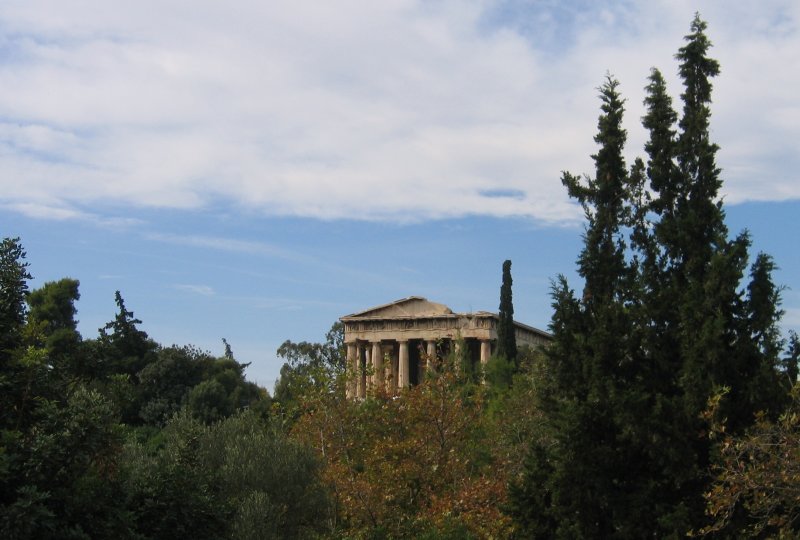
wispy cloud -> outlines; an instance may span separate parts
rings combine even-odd
[[[149,240],[171,244],[219,250],[223,251],[244,253],[277,258],[299,262],[314,262],[314,258],[278,246],[260,242],[245,241],[223,237],[196,235],[184,235],[157,233],[149,233],[144,236]]]
[[[177,289],[204,296],[213,296],[215,292],[212,287],[206,285],[184,284],[176,284],[175,287]]]
[[[102,216],[97,214],[86,212],[65,206],[47,204],[35,202],[16,202],[2,205],[6,209],[34,218],[52,221],[57,221],[74,220],[88,222],[105,227],[124,228],[142,225],[143,221],[137,218],[130,218]]]
[[[551,225],[580,218],[558,181],[561,169],[588,173],[598,107],[595,89],[608,69],[620,78],[627,101],[630,158],[639,153],[645,136],[638,123],[645,79],[652,64],[663,68],[677,100],[674,54],[696,9],[706,17],[724,72],[715,85],[714,126],[729,201],[800,198],[799,168],[800,112],[794,92],[800,82],[800,4],[789,0],[729,2],[679,0],[641,3],[531,2],[526,0],[341,2],[239,3],[236,10],[209,0],[194,1],[190,18],[184,2],[145,0],[134,2],[30,0],[5,4],[0,16],[4,54],[0,58],[0,201],[12,210],[47,219],[79,219],[72,208],[91,208],[103,203],[166,208],[203,208],[217,200],[261,213],[335,219],[410,221],[469,215],[526,216]]]

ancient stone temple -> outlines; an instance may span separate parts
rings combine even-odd
[[[485,364],[491,356],[496,343],[498,314],[489,312],[455,313],[447,306],[429,301],[421,297],[410,297],[340,318],[344,326],[348,373],[347,396],[353,398],[366,396],[368,389],[378,387],[390,390],[418,384],[427,369],[434,369],[435,363],[460,346],[467,347],[467,358],[476,363]],[[543,347],[551,340],[551,334],[515,321],[517,346]]]

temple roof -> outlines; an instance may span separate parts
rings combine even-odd
[[[473,318],[473,317],[498,319],[498,313],[479,311],[466,314],[456,314],[447,306],[443,304],[432,302],[423,297],[413,296],[399,300],[370,308],[366,310],[345,316],[340,318],[341,322],[398,319],[452,318],[456,320],[460,317]],[[539,335],[547,339],[553,339],[548,332],[514,321],[516,327]]]
[[[341,318],[343,320],[358,318],[391,318],[414,317],[432,317],[453,315],[453,311],[445,305],[429,301],[425,298],[416,296],[412,296],[407,298],[402,299],[386,304],[370,308],[364,311],[349,315]]]

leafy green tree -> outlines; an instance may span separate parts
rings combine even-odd
[[[153,362],[144,367],[138,374],[139,383],[137,387],[138,398],[137,404],[140,408],[137,415],[146,423],[153,425],[162,425],[183,406],[191,390],[202,382],[206,371],[215,360],[211,355],[192,347],[181,347],[173,346],[159,349]]]
[[[143,537],[151,539],[194,538],[220,539],[225,537],[226,523],[231,511],[216,495],[216,470],[203,468],[200,454],[203,443],[208,436],[208,429],[201,423],[184,414],[175,417],[159,435],[161,443],[155,452],[149,451],[144,445],[132,443],[127,446],[122,461],[122,466],[127,498],[126,504],[133,514],[135,530]]]
[[[344,330],[343,323],[336,321],[326,335],[325,343],[294,342],[287,340],[278,348],[277,355],[286,360],[280,371],[280,376],[275,385],[274,398],[287,422],[291,423],[299,417],[303,409],[313,402],[317,403],[319,397],[337,392],[345,370]]]
[[[78,298],[77,281],[67,279],[48,284],[29,295],[27,282],[30,278],[19,239],[5,239],[0,248],[0,278],[2,282],[0,317],[2,348],[0,356],[0,535],[4,538],[88,538],[129,536],[129,521],[121,500],[116,458],[121,439],[113,407],[105,398],[72,378],[71,367],[80,363],[80,338],[75,328],[74,301]],[[30,306],[30,313],[25,308],[26,298]]]
[[[200,455],[204,469],[220,471],[219,482],[220,496],[235,510],[229,534],[231,538],[266,538],[287,539],[312,537],[328,528],[329,502],[327,490],[320,478],[320,463],[311,449],[291,439],[273,423],[249,411],[237,414],[211,428],[209,436],[202,445]]]
[[[491,390],[493,394],[501,394],[506,391],[511,386],[516,368],[512,362],[503,357],[496,356],[492,356],[488,361],[484,367],[484,381]]]
[[[202,423],[220,421],[254,404],[252,432],[268,430],[262,422],[266,392],[244,379],[245,365],[237,363],[227,343],[225,357],[217,358],[190,347],[161,348],[136,326],[142,323],[126,307],[118,291],[116,295],[119,314],[100,331],[100,339],[82,342],[77,331],[75,301],[79,298],[78,281],[68,278],[48,283],[28,295],[28,272],[21,246],[17,239],[3,243],[3,313],[5,348],[0,356],[0,531],[2,538],[168,538],[190,535],[206,538],[236,538],[246,536],[242,527],[233,532],[227,521],[231,518],[254,534],[266,515],[290,524],[304,513],[285,504],[288,496],[304,486],[302,482],[281,494],[276,487],[284,480],[242,494],[231,487],[231,498],[219,497],[226,477],[215,461],[200,461],[196,453],[207,448],[218,434],[205,428]],[[302,451],[284,440],[284,454],[258,439],[265,452],[258,466],[279,456],[271,471],[293,470]],[[121,453],[126,432],[133,439],[150,439],[147,451]],[[186,407],[180,433],[160,429],[167,417]],[[277,537],[291,537],[292,525],[277,527]],[[305,452],[312,471],[304,477],[314,479],[311,453]],[[303,494],[311,500],[312,488]]]
[[[511,261],[507,260],[503,262],[502,271],[502,282],[500,294],[499,317],[497,325],[497,349],[495,355],[516,364],[517,358],[517,351],[516,336],[513,318],[514,308],[513,309],[512,290]]]
[[[482,416],[484,402],[481,385],[463,385],[464,376],[456,358],[452,356],[420,384],[404,390],[399,397],[379,391],[363,402],[348,400],[341,396],[306,412],[292,427],[292,435],[313,448],[324,463],[323,478],[332,486],[339,536],[349,538],[503,538],[509,535],[509,520],[498,510],[505,497],[505,462],[501,464],[495,459]]]
[[[122,485],[117,474],[118,454],[121,437],[113,406],[99,393],[77,386],[69,395],[65,404],[39,398],[31,427],[13,434],[4,431],[4,452],[0,455],[7,459],[0,478],[3,496],[0,505],[0,534],[5,538],[39,538],[43,539],[130,537],[130,517],[123,505]]]
[[[247,364],[241,364],[230,355],[215,359],[206,365],[203,377],[203,382],[214,381],[224,391],[224,403],[218,403],[218,412],[223,416],[228,416],[239,410],[251,407],[261,403],[269,404],[269,397],[266,391],[253,383],[246,381],[244,373]],[[202,382],[189,395],[190,409],[193,395]],[[206,395],[211,397],[215,393],[211,391]],[[212,390],[209,386],[206,390]],[[202,409],[194,409],[198,412]]]
[[[61,377],[66,378],[78,377],[86,379],[89,375],[89,368],[85,363],[85,355],[80,349],[83,340],[77,329],[75,302],[80,299],[79,280],[64,278],[56,282],[48,282],[42,287],[31,292],[26,298],[29,308],[28,323],[32,328],[28,331],[28,335],[38,335],[42,337],[41,343],[36,344],[47,348],[54,369],[61,371]]]
[[[327,527],[328,500],[326,490],[320,482],[318,462],[311,451],[293,441],[254,412],[242,412],[212,425],[207,425],[184,411],[173,417],[159,436],[160,444],[153,447],[139,443],[130,443],[126,448],[122,466],[127,485],[128,505],[135,518],[137,534],[151,539],[183,537],[214,538],[310,538]]]
[[[19,428],[28,394],[30,380],[26,380],[25,366],[20,364],[22,339],[26,317],[25,300],[28,289],[28,281],[31,277],[28,271],[28,264],[25,260],[26,254],[18,238],[4,238],[0,244],[0,428]]]
[[[660,424],[674,429],[660,431],[672,452],[661,452],[674,483],[660,491],[665,500],[672,499],[672,518],[662,517],[662,523],[671,519],[678,531],[682,522],[701,523],[703,518],[699,496],[709,481],[706,472],[712,456],[711,442],[702,436],[689,437],[684,434],[701,434],[709,429],[701,414],[714,390],[724,386],[730,389],[718,411],[728,418],[728,427],[736,433],[752,423],[757,411],[766,410],[774,417],[785,404],[785,392],[778,383],[777,366],[780,341],[776,326],[780,316],[780,289],[771,281],[774,264],[769,256],[759,254],[751,269],[746,297],[740,290],[747,266],[749,239],[746,231],[729,240],[722,205],[717,196],[722,182],[716,162],[717,145],[711,142],[710,128],[711,79],[719,74],[719,64],[707,55],[711,44],[705,33],[706,25],[696,14],[684,47],[677,54],[683,86],[683,111],[675,137],[671,129],[675,120],[660,74],[653,72],[648,90],[646,126],[650,131],[648,174],[653,195],[651,208],[657,218],[651,241],[657,247],[648,271],[642,275],[647,293],[643,300],[646,315],[641,319],[646,355],[656,365],[661,407],[673,421]]]
[[[724,421],[719,421],[719,406],[725,390],[709,399],[709,408],[705,414],[711,424],[710,436],[716,441],[719,455],[713,466],[714,481],[705,494],[707,504],[706,511],[713,521],[698,532],[705,534],[729,534],[736,537],[771,538],[796,538],[800,530],[800,413],[800,386],[795,385],[791,393],[791,404],[776,420],[770,420],[763,414],[759,414],[754,424],[739,435],[729,435]]]
[[[27,281],[32,278],[27,269],[29,264],[25,261],[26,254],[18,238],[4,238],[0,244],[0,358],[5,364],[14,349],[20,344],[21,332],[26,319],[26,307],[25,300],[28,290]]]
[[[187,404],[189,409],[198,418],[207,423],[211,423],[223,418],[231,415],[234,411],[225,388],[220,382],[215,379],[209,379],[202,382],[193,388],[188,395]]]

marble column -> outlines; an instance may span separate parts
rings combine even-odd
[[[436,342],[432,340],[426,341],[426,352],[427,356],[426,363],[426,369],[430,370],[434,369],[437,357],[436,356]]]
[[[374,383],[374,371],[372,351],[370,344],[365,345],[365,355],[366,359],[365,364],[365,369],[366,389],[368,393],[373,389]]]
[[[427,367],[427,362],[425,358],[426,352],[421,342],[418,346],[417,375],[417,381],[419,385],[425,380],[425,376]]]
[[[399,376],[399,341],[397,347],[393,347],[392,356],[389,367],[390,381],[391,382],[387,385],[392,394],[399,386],[398,382]]]
[[[409,387],[409,360],[408,341],[399,341],[399,345],[398,388]]]
[[[366,397],[366,374],[365,365],[366,363],[365,352],[362,346],[360,344],[358,347],[358,379],[357,377],[358,384],[358,389],[357,394],[360,399]]]
[[[356,397],[357,387],[358,366],[357,359],[357,348],[355,343],[347,343],[346,361],[347,371],[346,395],[348,399],[352,399]]]
[[[390,344],[382,344],[381,349],[383,356],[383,383],[385,389],[389,390],[396,384],[396,380],[394,376],[392,367],[394,355],[394,347]]]
[[[482,366],[485,367],[486,363],[488,362],[491,355],[491,344],[489,340],[480,340],[480,361]]]
[[[384,374],[383,361],[383,357],[380,340],[372,343],[372,350],[371,354],[372,362],[372,387],[383,390],[384,386],[384,382],[383,378]]]

